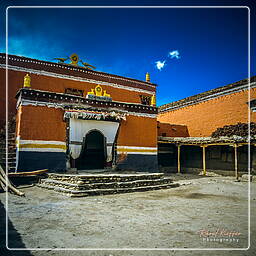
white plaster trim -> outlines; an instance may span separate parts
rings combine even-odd
[[[34,74],[52,77],[58,78],[67,79],[75,81],[92,83],[93,84],[97,84],[104,85],[116,88],[121,89],[138,92],[145,93],[153,95],[156,93],[155,92],[143,89],[121,85],[113,83],[106,82],[93,80],[94,79],[89,79],[81,77],[69,76],[70,75],[59,74],[51,72],[39,70],[24,68],[25,67],[20,67],[8,65],[8,69],[21,72],[25,72]],[[6,68],[6,65],[4,64],[0,64],[0,68]],[[154,86],[148,85],[143,84],[143,85],[153,87],[151,88],[155,88]]]
[[[26,144],[46,144],[61,145],[66,145],[66,142],[58,141],[52,141],[36,140],[20,140],[19,138],[19,144],[23,144],[21,145]]]
[[[22,152],[49,152],[47,153],[55,152],[59,152],[66,153],[66,150],[62,149],[54,148],[19,148],[19,150],[17,151]]]
[[[117,146],[117,153],[120,154],[132,154],[149,155],[157,155],[157,147],[144,147],[128,146]],[[149,152],[146,150],[151,150],[154,152]],[[138,151],[131,151],[133,150],[140,150]],[[127,152],[124,151],[127,150]]]

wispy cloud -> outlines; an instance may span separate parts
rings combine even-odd
[[[165,67],[166,66],[165,62],[166,64],[166,60],[162,61],[163,62],[159,61],[154,62],[156,63],[156,68],[161,71],[161,69]]]
[[[169,51],[168,56],[169,57],[172,59],[174,58],[178,59],[182,58],[180,56],[180,54],[178,50],[171,50],[173,51]],[[167,65],[166,62],[168,60],[163,60],[165,61],[158,61],[154,62],[156,63],[156,68],[160,71]]]
[[[180,59],[180,55],[178,50],[172,50],[174,51],[170,51],[168,55],[170,58],[171,56],[171,60],[173,58]]]

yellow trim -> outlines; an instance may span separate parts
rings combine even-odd
[[[49,144],[35,144],[29,143],[31,144],[21,144],[20,143],[19,148],[57,148],[66,150],[66,145]]]
[[[128,148],[124,149],[120,148],[122,149],[117,149],[118,152],[157,152],[157,150],[155,149],[126,149]]]

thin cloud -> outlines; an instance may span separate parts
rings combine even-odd
[[[178,50],[172,50],[174,51],[170,51],[168,55],[170,58],[171,56],[171,60],[173,58],[180,59],[180,57],[181,59],[180,54]]]
[[[156,68],[161,71],[161,69],[165,67],[166,66],[165,62],[166,63],[165,59],[163,62],[159,61],[154,62],[156,63]]]

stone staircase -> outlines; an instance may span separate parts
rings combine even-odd
[[[39,187],[51,190],[65,194],[72,197],[80,197],[111,194],[124,193],[136,192],[153,190],[166,189],[180,186],[178,183],[174,183],[170,178],[164,177],[164,173],[152,173],[120,174],[116,173],[108,174],[48,174],[48,176],[46,179],[42,179],[38,185]]]

